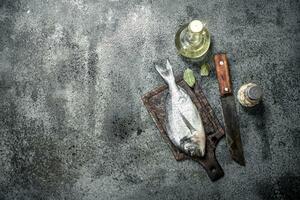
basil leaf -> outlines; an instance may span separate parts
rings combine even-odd
[[[200,75],[203,76],[208,76],[209,74],[210,69],[210,65],[206,63],[202,65],[201,64]]]
[[[191,87],[193,87],[196,81],[192,70],[188,68],[184,71],[184,73],[183,78],[186,83]]]

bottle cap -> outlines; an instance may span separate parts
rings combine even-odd
[[[249,99],[254,100],[260,100],[262,96],[262,90],[259,86],[255,85],[256,86],[253,86],[249,88],[248,87],[247,93],[246,93],[249,98]]]
[[[188,27],[190,31],[196,33],[201,32],[204,27],[203,23],[199,20],[194,20],[192,21],[191,21]]]

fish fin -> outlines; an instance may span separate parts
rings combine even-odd
[[[170,85],[171,84],[175,84],[175,79],[173,73],[172,67],[169,61],[170,60],[167,60],[166,67],[164,67],[156,65],[155,67],[158,72],[161,76],[166,82],[166,83]]]
[[[198,156],[203,157],[205,154],[205,150],[206,140],[205,133],[201,131],[197,130],[191,124],[186,118],[181,111],[180,114],[184,122],[190,130],[192,134],[192,136],[191,138],[193,143],[197,144],[199,148],[198,149],[200,150],[199,154],[197,154]]]
[[[186,118],[182,112],[180,112],[180,114],[184,122],[191,131],[191,133],[195,131],[196,131],[196,127],[195,129],[191,124]]]
[[[200,155],[198,156],[203,157],[205,154],[206,142],[206,138],[204,133],[200,131],[196,131],[193,133],[192,140],[192,141],[198,145],[199,147],[200,153],[199,151]]]

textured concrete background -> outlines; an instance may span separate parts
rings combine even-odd
[[[115,0],[108,1],[84,0],[37,1],[0,0],[0,175],[0,199],[70,199],[74,200],[85,199],[189,199],[296,199],[300,189],[299,153],[300,149],[299,64],[299,15],[300,5],[299,0],[276,1],[192,0],[187,1]],[[242,137],[247,163],[247,167],[241,167],[231,161],[224,140],[217,147],[217,157],[225,172],[225,177],[213,184],[199,165],[191,161],[176,162],[141,102],[140,96],[163,82],[154,69],[154,65],[170,58],[178,75],[189,65],[176,55],[174,44],[174,35],[179,26],[194,18],[199,18],[206,22],[213,37],[213,52],[227,51],[231,63],[234,88],[238,88],[241,84],[252,81],[261,85],[265,91],[264,104],[252,111],[247,111],[237,105],[239,111]],[[221,120],[220,106],[217,83],[214,72],[207,78],[199,78],[199,68],[193,66],[194,70],[217,116]]]

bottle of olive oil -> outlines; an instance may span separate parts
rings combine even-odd
[[[179,54],[186,58],[187,58],[192,61],[202,61],[203,59],[206,55],[209,49],[211,41],[210,35],[207,29],[203,23],[199,20],[194,20],[180,28],[176,34],[175,39],[175,44]]]

